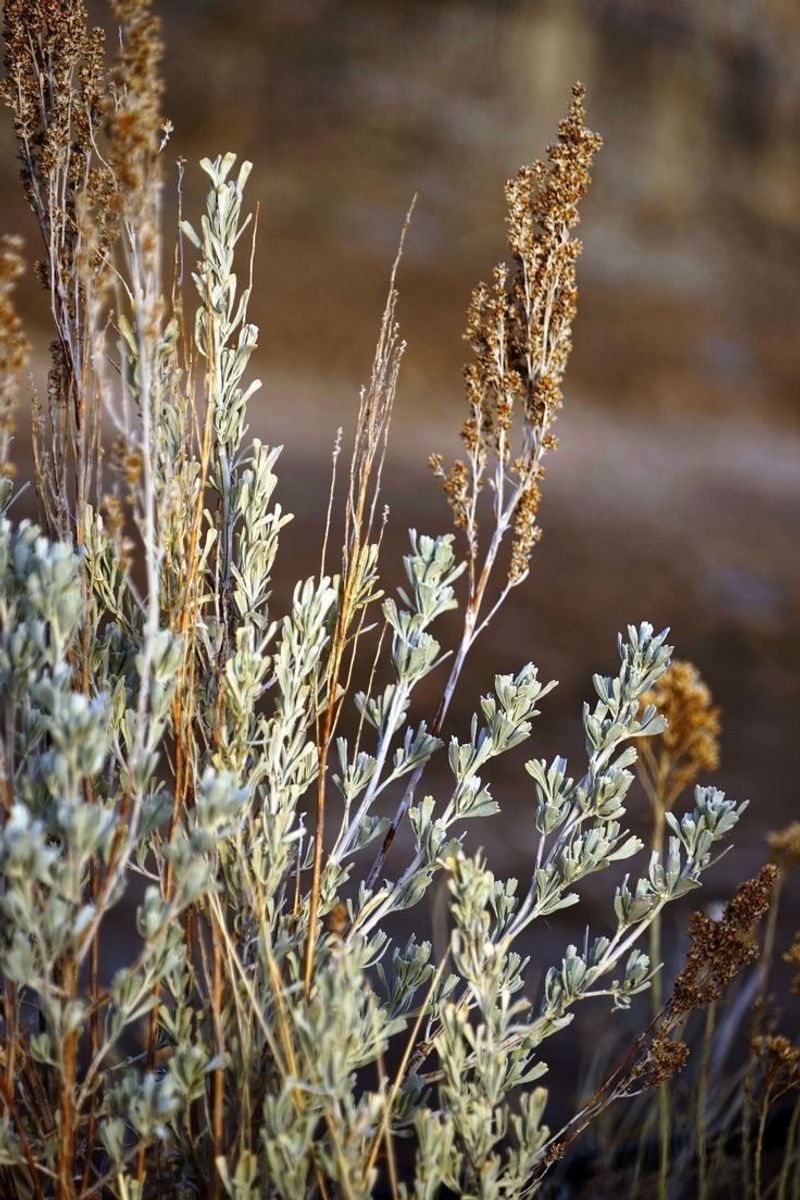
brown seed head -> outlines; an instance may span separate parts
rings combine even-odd
[[[740,885],[719,921],[714,921],[705,913],[693,912],[689,924],[691,946],[684,969],[676,979],[670,1004],[671,1015],[679,1016],[718,999],[722,991],[744,967],[757,960],[759,951],[755,933],[756,926],[768,910],[772,900],[777,872],[773,865],[766,865],[755,878]]]
[[[151,0],[113,0],[113,10],[123,26],[123,41],[110,77],[111,102],[108,107],[111,148],[110,158],[128,208],[139,209],[152,200],[152,188],[158,184],[160,147],[165,127],[161,111],[163,84],[160,71],[163,49],[158,18],[153,14]]]
[[[773,1093],[772,1099],[778,1098],[773,1094],[777,1091],[781,1095],[794,1088],[800,1086],[800,1046],[794,1044],[788,1037],[778,1034],[756,1036],[752,1042],[752,1049],[761,1069],[767,1091]]]
[[[789,872],[800,864],[800,822],[793,821],[783,829],[769,833],[767,839],[771,849],[771,860],[782,872]]]
[[[475,287],[468,309],[465,336],[474,356],[465,369],[468,415],[461,432],[468,461],[455,463],[447,474],[438,458],[434,468],[441,479],[458,528],[466,529],[472,552],[477,546],[477,499],[484,487],[490,464],[494,464],[494,487],[505,481],[514,496],[510,524],[514,532],[508,582],[517,583],[526,575],[532,549],[538,539],[537,517],[543,456],[557,445],[550,428],[562,403],[561,383],[571,348],[571,327],[576,311],[575,265],[582,246],[572,233],[579,220],[578,205],[589,187],[591,166],[602,140],[584,126],[584,88],[576,83],[567,117],[560,123],[557,142],[548,148],[548,159],[523,168],[506,186],[508,241],[514,265],[497,265],[490,284]]]
[[[658,1086],[683,1070],[690,1056],[688,1045],[681,1040],[673,1040],[663,1031],[658,1032],[651,1043],[648,1067],[648,1084],[653,1087]]]
[[[715,770],[719,765],[719,738],[721,726],[720,709],[713,705],[711,693],[695,666],[691,662],[674,661],[655,686],[641,697],[641,710],[651,705],[667,720],[667,727],[660,735],[642,740],[640,744],[643,766],[649,773],[651,783],[665,808],[670,809],[685,789],[695,782],[701,773]]]

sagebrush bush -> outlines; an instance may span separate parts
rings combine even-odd
[[[447,729],[447,712],[471,647],[526,575],[539,530],[537,511],[575,313],[578,208],[600,140],[586,129],[579,86],[546,161],[524,169],[507,186],[510,262],[474,293],[469,313],[465,458],[447,471],[434,455],[466,554],[453,533],[410,533],[403,590],[388,598],[380,583],[380,479],[401,357],[393,276],[370,380],[362,393],[340,516],[334,505],[321,532],[322,570],[297,582],[288,613],[271,609],[272,575],[291,519],[277,501],[279,449],[248,438],[247,406],[260,384],[249,372],[259,333],[247,315],[252,288],[245,189],[250,167],[229,153],[201,163],[209,182],[205,213],[181,224],[175,281],[162,284],[161,161],[169,130],[159,115],[159,35],[146,0],[113,0],[121,47],[111,67],[79,0],[7,0],[5,97],[13,113],[26,192],[44,236],[40,275],[49,294],[55,331],[47,390],[33,405],[34,479],[42,526],[14,520],[8,413],[26,352],[10,295],[20,258],[10,242],[1,262],[3,510],[0,532],[0,727],[3,1021],[0,1170],[7,1197],[278,1197],[459,1194],[489,1198],[529,1196],[591,1110],[560,1132],[546,1127],[543,1043],[571,1024],[578,1001],[601,997],[625,1008],[657,969],[640,947],[664,906],[693,889],[743,809],[714,788],[698,787],[689,814],[662,813],[670,834],[634,876],[610,888],[611,929],[570,947],[546,973],[541,996],[529,996],[517,938],[535,922],[579,901],[578,883],[643,849],[625,822],[637,741],[665,728],[649,697],[671,663],[666,637],[645,623],[620,637],[618,673],[594,678],[595,701],[583,708],[587,762],[571,774],[564,758],[527,762],[534,842],[527,880],[501,880],[462,847],[465,821],[494,814],[490,761],[526,741],[550,688],[530,662],[492,682],[463,740]],[[393,915],[417,907],[440,872],[449,876],[451,944],[437,962],[429,941],[391,937]],[[624,1090],[658,1082],[681,1062],[672,1000],[630,1062]],[[444,794],[427,794],[424,774],[434,755],[446,756],[452,782]],[[464,621],[455,647],[441,645],[437,620],[461,603]],[[417,686],[434,671],[442,681],[438,711],[420,714]],[[405,863],[392,842],[403,821],[414,835]],[[342,714],[356,710],[356,737],[341,736]]]

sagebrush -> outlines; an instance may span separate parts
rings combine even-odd
[[[664,731],[664,717],[647,700],[671,663],[666,637],[644,622],[620,637],[618,673],[594,678],[595,701],[583,708],[587,761],[571,774],[564,758],[527,762],[532,827],[531,874],[522,882],[500,879],[462,848],[465,821],[494,814],[490,762],[526,740],[550,688],[530,662],[494,679],[463,738],[447,729],[448,710],[471,648],[527,573],[539,532],[538,509],[576,309],[577,220],[600,139],[586,128],[580,86],[546,158],[507,184],[509,259],[471,298],[464,458],[448,469],[433,455],[458,532],[410,533],[403,589],[390,598],[380,586],[381,474],[401,357],[393,274],[370,379],[361,396],[348,468],[320,528],[321,571],[297,582],[288,613],[271,608],[272,576],[292,520],[277,500],[279,449],[248,438],[247,408],[260,383],[249,374],[259,332],[250,319],[253,224],[244,197],[250,166],[227,153],[201,163],[209,183],[204,213],[180,224],[174,274],[166,286],[162,167],[171,127],[160,117],[159,32],[147,0],[112,0],[120,46],[111,63],[79,0],[6,0],[4,96],[14,117],[24,187],[44,238],[39,274],[49,294],[54,331],[46,390],[32,401],[33,477],[41,524],[14,519],[10,408],[25,383],[26,345],[12,304],[20,247],[8,240],[1,260],[3,517],[0,527],[0,727],[3,1027],[0,1168],[6,1197],[281,1197],[457,1194],[490,1198],[531,1196],[571,1138],[611,1099],[666,1079],[683,1057],[671,1034],[691,1004],[673,995],[635,1050],[621,1084],[561,1131],[547,1128],[543,1043],[567,1027],[584,998],[626,1008],[658,969],[641,948],[664,906],[693,889],[743,809],[713,787],[697,786],[693,809],[679,818],[662,806],[668,835],[633,876],[609,887],[610,929],[571,946],[547,971],[541,996],[529,995],[516,939],[535,922],[579,901],[578,883],[643,849],[625,822],[638,740]],[[417,907],[440,872],[449,876],[451,944],[437,962],[429,940],[392,937],[394,914]],[[768,906],[769,880],[759,879],[732,910],[742,939]],[[739,959],[716,962],[709,930],[686,974],[726,983]],[[426,769],[434,755],[446,756],[453,782],[444,794],[427,794]],[[460,604],[464,620],[455,646],[440,644],[437,619]],[[417,685],[434,671],[442,687],[437,711],[419,712]],[[405,821],[414,835],[406,862],[393,841]],[[109,971],[109,945],[128,962]]]

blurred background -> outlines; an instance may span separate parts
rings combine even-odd
[[[751,804],[732,852],[710,874],[705,899],[723,897],[765,858],[764,833],[798,818],[800,554],[800,336],[800,6],[793,0],[271,0],[160,0],[167,45],[167,110],[176,128],[166,155],[185,158],[184,211],[196,215],[204,184],[196,159],[230,149],[255,161],[249,194],[260,206],[253,317],[262,328],[258,367],[265,384],[255,403],[252,432],[285,446],[280,499],[298,518],[284,536],[280,593],[317,564],[335,429],[352,434],[359,385],[367,379],[391,262],[410,198],[419,195],[400,275],[399,320],[407,344],[384,489],[391,510],[385,564],[395,581],[408,525],[436,533],[449,525],[449,511],[425,463],[431,449],[453,454],[462,417],[463,319],[471,287],[504,255],[503,183],[520,165],[544,153],[577,78],[588,87],[588,121],[606,140],[583,211],[580,304],[557,455],[552,456],[540,515],[544,533],[528,580],[477,648],[450,727],[459,730],[495,674],[535,660],[543,677],[560,679],[521,758],[504,767],[495,790],[505,810],[476,834],[497,870],[526,876],[534,843],[524,757],[570,752],[572,769],[581,771],[580,703],[591,695],[591,673],[614,670],[616,631],[644,618],[671,627],[678,654],[697,663],[724,712],[722,766],[713,782]],[[8,119],[0,135],[2,227],[36,237],[14,179]],[[532,972],[541,972],[574,933],[569,912],[540,933]],[[608,881],[589,889],[589,914],[600,929],[608,916]],[[24,296],[29,321],[46,336],[44,302],[33,286]],[[677,963],[686,908],[668,919],[666,943]],[[647,802],[637,791],[632,820],[640,833],[648,830]],[[796,882],[787,894],[784,913],[799,911]]]

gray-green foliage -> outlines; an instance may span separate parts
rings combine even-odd
[[[396,1145],[409,1145],[400,1194],[431,1199],[443,1186],[467,1196],[516,1197],[535,1191],[548,1148],[543,1043],[573,1021],[577,1002],[593,997],[626,1008],[656,968],[639,949],[645,930],[664,906],[694,886],[742,811],[714,789],[698,788],[694,813],[675,819],[665,859],[654,853],[640,877],[609,887],[610,930],[568,948],[533,995],[517,939],[536,922],[580,901],[579,882],[642,850],[625,823],[635,740],[661,728],[640,699],[669,664],[670,648],[646,623],[620,638],[618,674],[594,679],[597,701],[583,710],[587,763],[573,779],[563,758],[528,761],[530,868],[524,881],[500,880],[462,848],[468,821],[497,813],[490,777],[493,760],[526,742],[549,690],[532,664],[496,677],[465,734],[445,734],[418,710],[417,688],[444,660],[440,617],[457,606],[461,571],[453,537],[411,534],[405,586],[380,602],[376,546],[365,546],[352,609],[383,628],[382,650],[368,690],[343,697],[359,735],[338,735],[328,771],[328,829],[312,987],[303,984],[314,844],[309,815],[319,785],[320,727],[331,699],[328,674],[343,586],[338,574],[298,581],[288,613],[270,612],[271,581],[287,516],[276,501],[278,449],[246,440],[246,407],[258,384],[245,381],[257,333],[235,271],[249,163],[234,176],[234,155],[202,163],[211,183],[201,227],[181,226],[197,257],[194,356],[203,376],[192,391],[174,325],[132,311],[120,342],[124,378],[137,391],[140,347],[155,338],[158,385],[135,399],[140,421],[128,433],[142,465],[133,510],[150,576],[143,596],[119,535],[87,504],[74,545],[49,541],[30,523],[0,522],[0,686],[4,812],[0,844],[0,964],[6,1001],[0,1157],[12,1195],[63,1195],[137,1197],[178,1195],[215,1177],[230,1197],[369,1196],[393,1168]],[[393,876],[368,883],[371,851],[389,828],[385,796],[419,777],[436,754],[449,767],[450,785],[413,797],[408,814],[414,845]],[[416,935],[397,944],[391,919],[402,910],[416,910],[440,873],[449,879],[451,934],[444,958]],[[68,1184],[62,1183],[65,1112],[74,1128]]]

